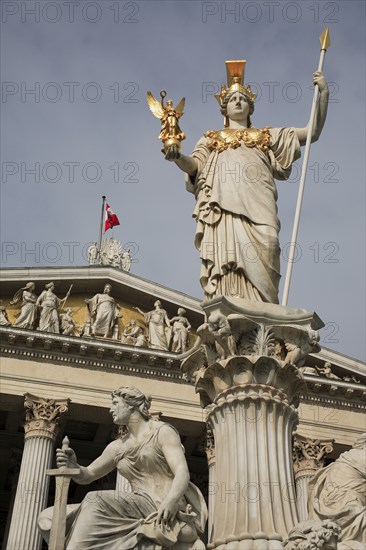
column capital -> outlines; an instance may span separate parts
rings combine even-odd
[[[334,439],[312,439],[298,434],[294,434],[293,451],[292,453],[295,479],[305,476],[313,476],[319,468],[324,467],[325,456],[333,451],[333,447]]]
[[[58,429],[58,420],[61,414],[67,412],[70,401],[70,399],[48,399],[27,393],[24,395],[25,420],[24,426],[25,434],[25,439],[32,437],[47,437],[53,439],[56,437]]]
[[[232,388],[249,384],[266,385],[282,392],[284,398],[291,405],[298,406],[300,392],[304,390],[305,384],[300,368],[304,364],[307,354],[320,351],[318,329],[324,325],[316,314],[302,309],[232,298],[219,297],[202,303],[207,321],[197,329],[198,338],[196,344],[184,358],[181,369],[186,379],[195,385],[196,391],[200,394],[201,404],[204,408],[213,403],[217,403],[222,393]]]

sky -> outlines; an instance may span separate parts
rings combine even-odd
[[[326,25],[330,29],[331,45],[325,57],[324,72],[330,84],[330,101],[327,121],[319,141],[312,146],[288,305],[316,311],[326,325],[321,332],[321,345],[361,360],[365,354],[365,6],[363,0],[319,1],[163,1],[75,0],[37,1],[2,1],[1,75],[2,83],[1,114],[1,217],[2,267],[87,265],[87,244],[98,239],[102,194],[119,217],[121,225],[105,234],[119,239],[133,254],[131,273],[199,298],[203,297],[199,281],[200,259],[194,244],[195,222],[192,218],[195,197],[185,191],[184,174],[161,155],[158,137],[160,124],[149,111],[145,97],[147,89],[157,97],[163,88],[175,104],[184,96],[187,100],[181,126],[187,137],[181,151],[188,155],[205,130],[222,128],[223,121],[213,95],[225,79],[225,59],[247,59],[245,79],[258,95],[252,120],[254,127],[305,127],[309,119],[313,90],[311,77],[319,62],[319,37]],[[279,197],[282,289],[301,171],[301,158],[294,166],[290,180],[277,182]]]

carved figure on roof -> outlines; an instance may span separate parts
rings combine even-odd
[[[10,301],[10,304],[13,305],[17,304],[21,299],[22,301],[20,313],[13,325],[19,328],[34,329],[36,324],[37,314],[37,297],[34,292],[35,288],[34,282],[29,282],[14,294],[12,301]]]
[[[53,333],[60,333],[59,310],[65,303],[71,291],[72,284],[65,298],[59,299],[54,292],[55,284],[51,282],[45,285],[45,289],[37,299],[36,304],[41,309],[38,330]]]
[[[92,321],[91,331],[93,336],[102,336],[106,338],[113,336],[113,329],[120,315],[119,311],[120,307],[111,295],[112,288],[110,284],[106,284],[102,293],[96,294],[93,298],[84,300],[86,301]]]
[[[8,318],[8,316],[6,310],[4,306],[0,306],[0,326],[10,326],[11,324]]]
[[[73,449],[57,449],[57,467],[79,468],[80,473],[72,478],[77,483],[85,485],[103,477],[115,469],[130,482],[132,493],[103,490],[88,493],[81,504],[72,504],[67,507],[66,536],[65,550],[74,550],[78,548],[88,548],[108,550],[137,548],[146,549],[168,548],[172,550],[204,550],[205,546],[198,537],[203,533],[207,515],[207,509],[202,495],[196,486],[189,482],[189,473],[180,438],[175,428],[166,423],[152,419],[149,410],[152,399],[133,387],[122,387],[112,393],[112,404],[110,409],[115,425],[127,427],[125,434],[109,444],[101,455],[89,467],[79,466]],[[41,513],[38,524],[45,539],[49,539],[53,508],[48,508]]]
[[[172,331],[173,335],[171,348],[173,352],[182,353],[186,352],[188,341],[189,333],[191,326],[188,320],[185,316],[187,311],[183,308],[179,308],[177,312],[177,316],[173,317],[170,321],[172,327]]]
[[[341,454],[335,462],[317,472],[309,483],[309,499],[308,503],[309,519],[323,520],[328,519],[337,523],[342,531],[342,548],[353,550],[366,548],[366,432],[354,444],[352,449]]]
[[[171,325],[166,311],[162,309],[160,300],[157,300],[154,304],[154,310],[145,313],[137,307],[134,308],[144,316],[144,320],[148,327],[148,337],[149,347],[153,349],[164,350],[168,350],[171,334]]]
[[[100,257],[102,265],[109,265],[113,267],[121,268],[122,252],[122,246],[120,242],[113,237],[103,241],[101,246]]]
[[[73,317],[72,308],[68,307],[70,308],[67,308],[65,313],[61,313],[60,315],[61,325],[61,331],[63,335],[75,335],[77,329],[77,325]]]
[[[121,339],[122,344],[130,345],[138,347],[145,347],[147,344],[143,329],[137,325],[136,319],[131,319],[131,320],[124,330]]]
[[[98,263],[98,248],[97,243],[95,240],[90,246],[88,249],[88,259],[89,265],[94,265]]]
[[[323,366],[323,367],[318,366],[318,369],[319,373],[329,379],[340,380],[342,379],[336,375],[332,372],[331,363],[329,362],[325,362]]]
[[[200,281],[207,299],[220,295],[274,303],[278,303],[278,291],[280,276],[279,220],[277,214],[277,191],[274,179],[285,180],[290,177],[292,164],[300,157],[300,147],[306,143],[307,127],[303,128],[253,128],[251,120],[256,96],[249,87],[243,85],[245,61],[226,61],[228,77],[228,86],[223,85],[221,93],[215,95],[225,119],[224,129],[207,131],[198,142],[190,157],[180,153],[179,147],[172,145],[168,148],[165,158],[176,163],[179,168],[186,173],[186,189],[195,195],[196,203],[193,215],[197,223],[195,243],[200,253],[201,261]],[[325,121],[329,94],[327,83],[322,73],[317,71],[313,76],[313,83],[319,87],[320,93],[312,136],[312,142],[319,138]]]
[[[121,266],[124,271],[130,272],[132,261],[130,250],[129,248],[122,253],[121,260]]]

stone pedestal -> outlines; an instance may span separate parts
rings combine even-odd
[[[25,443],[22,458],[7,545],[7,550],[36,550],[41,548],[42,540],[37,525],[37,520],[40,512],[47,506],[49,479],[45,472],[52,465],[54,443],[57,433],[57,421],[60,415],[68,410],[68,401],[43,399],[26,393],[24,405],[26,409],[26,417],[24,426],[25,432]]]
[[[202,304],[208,321],[197,330],[200,338],[191,354],[182,362],[182,369],[188,380],[193,382],[207,412],[207,421],[213,433],[215,444],[215,459],[214,504],[209,509],[211,529],[208,550],[278,550],[283,548],[283,540],[298,520],[292,462],[292,434],[298,421],[298,394],[304,387],[304,381],[299,369],[308,353],[319,350],[317,329],[323,325],[316,314],[282,306],[220,297]]]
[[[308,519],[308,484],[318,470],[324,467],[324,462],[325,456],[333,451],[333,447],[334,439],[313,440],[300,435],[301,434],[295,434],[293,446],[293,466],[295,475],[296,489],[298,508],[299,520],[304,521]]]

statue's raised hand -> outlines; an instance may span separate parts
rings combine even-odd
[[[313,73],[313,83],[318,86],[320,92],[327,91],[328,91],[328,85],[326,80],[322,71],[317,71]]]
[[[173,161],[175,161],[179,159],[181,155],[179,149],[177,145],[173,145],[169,147],[165,153],[165,159],[172,162]]]

